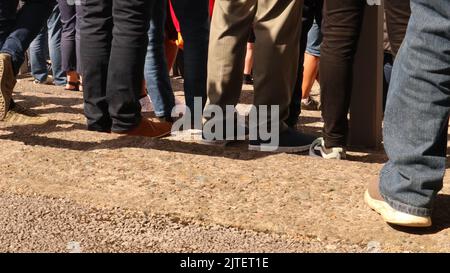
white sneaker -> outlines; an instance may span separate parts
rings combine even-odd
[[[375,211],[380,214],[385,222],[390,223],[396,225],[410,227],[428,227],[432,225],[431,217],[425,217],[413,215],[405,213],[398,211],[393,208],[384,200],[379,191],[379,184],[378,179],[369,183],[368,189],[365,193],[364,199],[367,204]]]
[[[309,156],[321,157],[325,159],[333,159],[338,160],[345,159],[346,157],[346,150],[342,147],[325,148],[325,143],[323,138],[317,138],[311,145],[309,154],[311,155]]]

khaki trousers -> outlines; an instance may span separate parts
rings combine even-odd
[[[303,0],[216,0],[211,26],[208,63],[208,71],[207,88],[208,98],[207,105],[217,105],[225,109],[226,105],[237,105],[242,87],[244,65],[247,41],[251,27],[253,26],[256,38],[254,53],[254,105],[258,107],[262,105],[280,105],[280,122],[282,130],[287,127],[284,121],[288,116],[290,100],[295,83],[298,66],[299,43],[300,37]]]

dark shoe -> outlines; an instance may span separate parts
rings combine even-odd
[[[296,130],[297,128],[297,126],[299,119],[298,117],[293,118],[289,117],[285,122],[289,128],[294,129],[292,130]]]
[[[10,108],[5,117],[2,122],[4,122],[15,125],[41,125],[46,123],[50,120],[46,117],[44,117],[39,115],[33,111],[22,106],[16,103],[13,103]]]
[[[301,105],[301,109],[303,110],[312,111],[316,111],[320,110],[320,103],[316,100],[312,99],[314,98],[309,97],[308,99],[304,100],[302,98]]]
[[[224,129],[223,136],[220,136],[220,138],[216,138],[215,136],[207,137],[203,131],[202,132],[202,136],[201,143],[206,145],[217,146],[226,146],[227,144],[239,141],[243,141],[248,140],[249,133],[249,129],[244,125],[240,125],[236,124],[234,126],[234,130],[232,133],[228,134],[226,131],[226,124],[224,124]],[[239,126],[239,130],[237,130],[237,126]]]
[[[253,85],[254,83],[254,81],[252,75],[248,74],[244,74],[243,77],[243,83],[247,85]]]
[[[369,207],[378,213],[382,216],[385,222],[396,225],[410,227],[428,227],[432,225],[431,217],[416,216],[398,211],[391,207],[383,198],[380,193],[379,186],[379,179],[375,179],[369,183],[368,189],[365,193],[364,198]]]
[[[14,87],[16,83],[16,79],[13,72],[11,56],[8,54],[0,53],[0,120],[4,119],[10,107],[11,100],[12,98],[12,94]]]
[[[346,157],[346,151],[344,147],[337,147],[327,148],[325,147],[325,143],[323,138],[319,138],[315,140],[314,141],[312,145],[311,144],[310,153],[309,151],[310,156],[321,157],[325,159],[333,159],[338,160],[345,159]]]
[[[251,140],[249,146],[249,150],[268,152],[296,153],[308,151],[311,145],[315,138],[312,136],[301,133],[293,129],[289,128],[283,132],[279,136],[279,141],[278,145],[274,144],[269,141],[255,140]]]
[[[142,136],[146,137],[159,138],[167,136],[171,134],[172,123],[162,122],[154,122],[150,120],[143,118],[137,127],[134,128],[128,131],[121,132],[117,132],[117,134],[135,136]]]

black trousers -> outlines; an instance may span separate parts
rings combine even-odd
[[[31,43],[43,27],[52,11],[55,4],[54,0],[24,0],[19,10],[18,9],[19,0],[0,0],[0,52],[9,54],[12,58],[12,64],[14,73],[17,74],[24,60],[25,53]]]
[[[320,27],[322,23],[323,0],[304,0],[303,12],[302,17],[302,30],[300,43],[299,66],[295,88],[294,88],[289,109],[289,116],[286,122],[288,126],[292,127],[296,125],[298,121],[301,110],[302,86],[303,80],[303,76],[304,54],[306,50],[308,39],[308,34],[315,20]]]
[[[326,147],[345,147],[347,143],[348,131],[348,121],[347,116],[351,99],[352,89],[353,62],[356,51],[359,38],[365,9],[367,6],[367,0],[325,0],[323,24],[322,26],[323,38],[321,49],[320,76],[321,86],[321,92],[322,114],[324,121],[323,135]],[[394,54],[398,51],[403,40],[409,19],[410,11],[409,0],[390,0],[385,2],[386,16],[392,49]]]
[[[137,126],[141,119],[141,108],[139,99],[142,87],[144,64],[148,41],[147,33],[149,24],[151,5],[157,0],[86,0],[83,6],[84,17],[81,23],[80,32],[81,56],[84,91],[84,108],[89,130],[105,132],[105,131],[124,132]]]

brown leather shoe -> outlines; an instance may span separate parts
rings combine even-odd
[[[396,225],[410,227],[428,227],[432,225],[431,218],[429,217],[416,216],[398,211],[391,207],[383,198],[380,193],[379,188],[379,177],[370,182],[368,186],[368,189],[365,193],[365,201],[369,206],[371,208],[382,216],[385,222],[390,223]]]
[[[159,138],[167,136],[171,134],[172,123],[166,122],[154,122],[150,120],[143,118],[137,127],[136,127],[131,130],[123,132],[121,132],[117,133],[123,135],[138,136],[142,136],[146,137]]]

